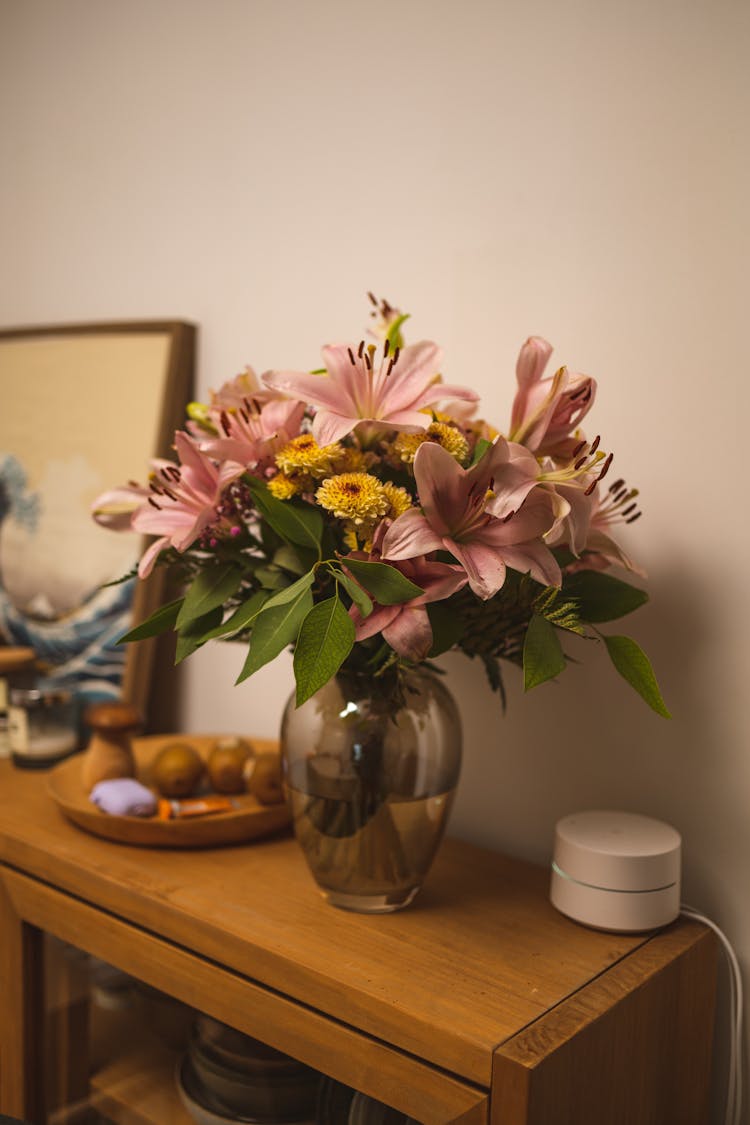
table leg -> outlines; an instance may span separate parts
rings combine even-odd
[[[44,1035],[43,1006],[43,933],[24,922],[16,911],[4,883],[0,879],[0,1112],[24,1119],[36,1125],[45,1125],[46,1117],[43,1053]]]

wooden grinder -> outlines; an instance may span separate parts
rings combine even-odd
[[[82,777],[84,788],[88,793],[99,782],[103,780],[135,776],[135,765],[131,741],[132,735],[141,725],[141,718],[135,707],[125,702],[105,702],[91,707],[86,711],[85,720],[92,729],[92,736],[82,762]]]

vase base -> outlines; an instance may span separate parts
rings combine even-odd
[[[348,911],[369,914],[380,914],[394,912],[409,905],[418,892],[419,886],[402,890],[396,890],[382,894],[355,894],[336,891],[320,887],[321,892],[329,904]]]

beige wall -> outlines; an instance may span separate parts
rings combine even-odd
[[[561,814],[597,805],[639,810],[671,821],[685,836],[685,897],[724,925],[747,967],[750,956],[750,752],[746,678],[748,609],[745,435],[747,414],[748,96],[749,6],[741,0],[564,1],[262,0],[6,0],[0,3],[0,110],[2,129],[0,318],[7,324],[101,318],[182,316],[200,324],[200,391],[216,385],[243,367],[315,365],[319,343],[361,333],[368,287],[413,311],[413,336],[435,337],[446,347],[445,373],[480,390],[487,415],[501,423],[508,417],[515,352],[526,334],[543,334],[556,344],[556,358],[601,380],[593,422],[616,455],[616,471],[641,488],[644,514],[627,541],[649,572],[653,602],[633,619],[632,632],[651,653],[675,719],[664,723],[638,703],[595,651],[561,680],[524,697],[509,673],[509,714],[503,719],[477,668],[455,657],[446,662],[466,721],[466,761],[453,828],[459,835],[545,861],[554,822]],[[196,655],[186,672],[185,727],[274,733],[292,672],[283,658],[241,689],[231,687],[243,654],[229,645]]]

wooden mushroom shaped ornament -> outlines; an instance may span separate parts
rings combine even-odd
[[[96,784],[103,780],[135,776],[135,765],[132,747],[132,735],[141,726],[141,718],[135,707],[126,702],[105,702],[91,707],[86,711],[85,720],[92,730],[92,735],[82,763],[82,778],[84,787],[89,793]]]

